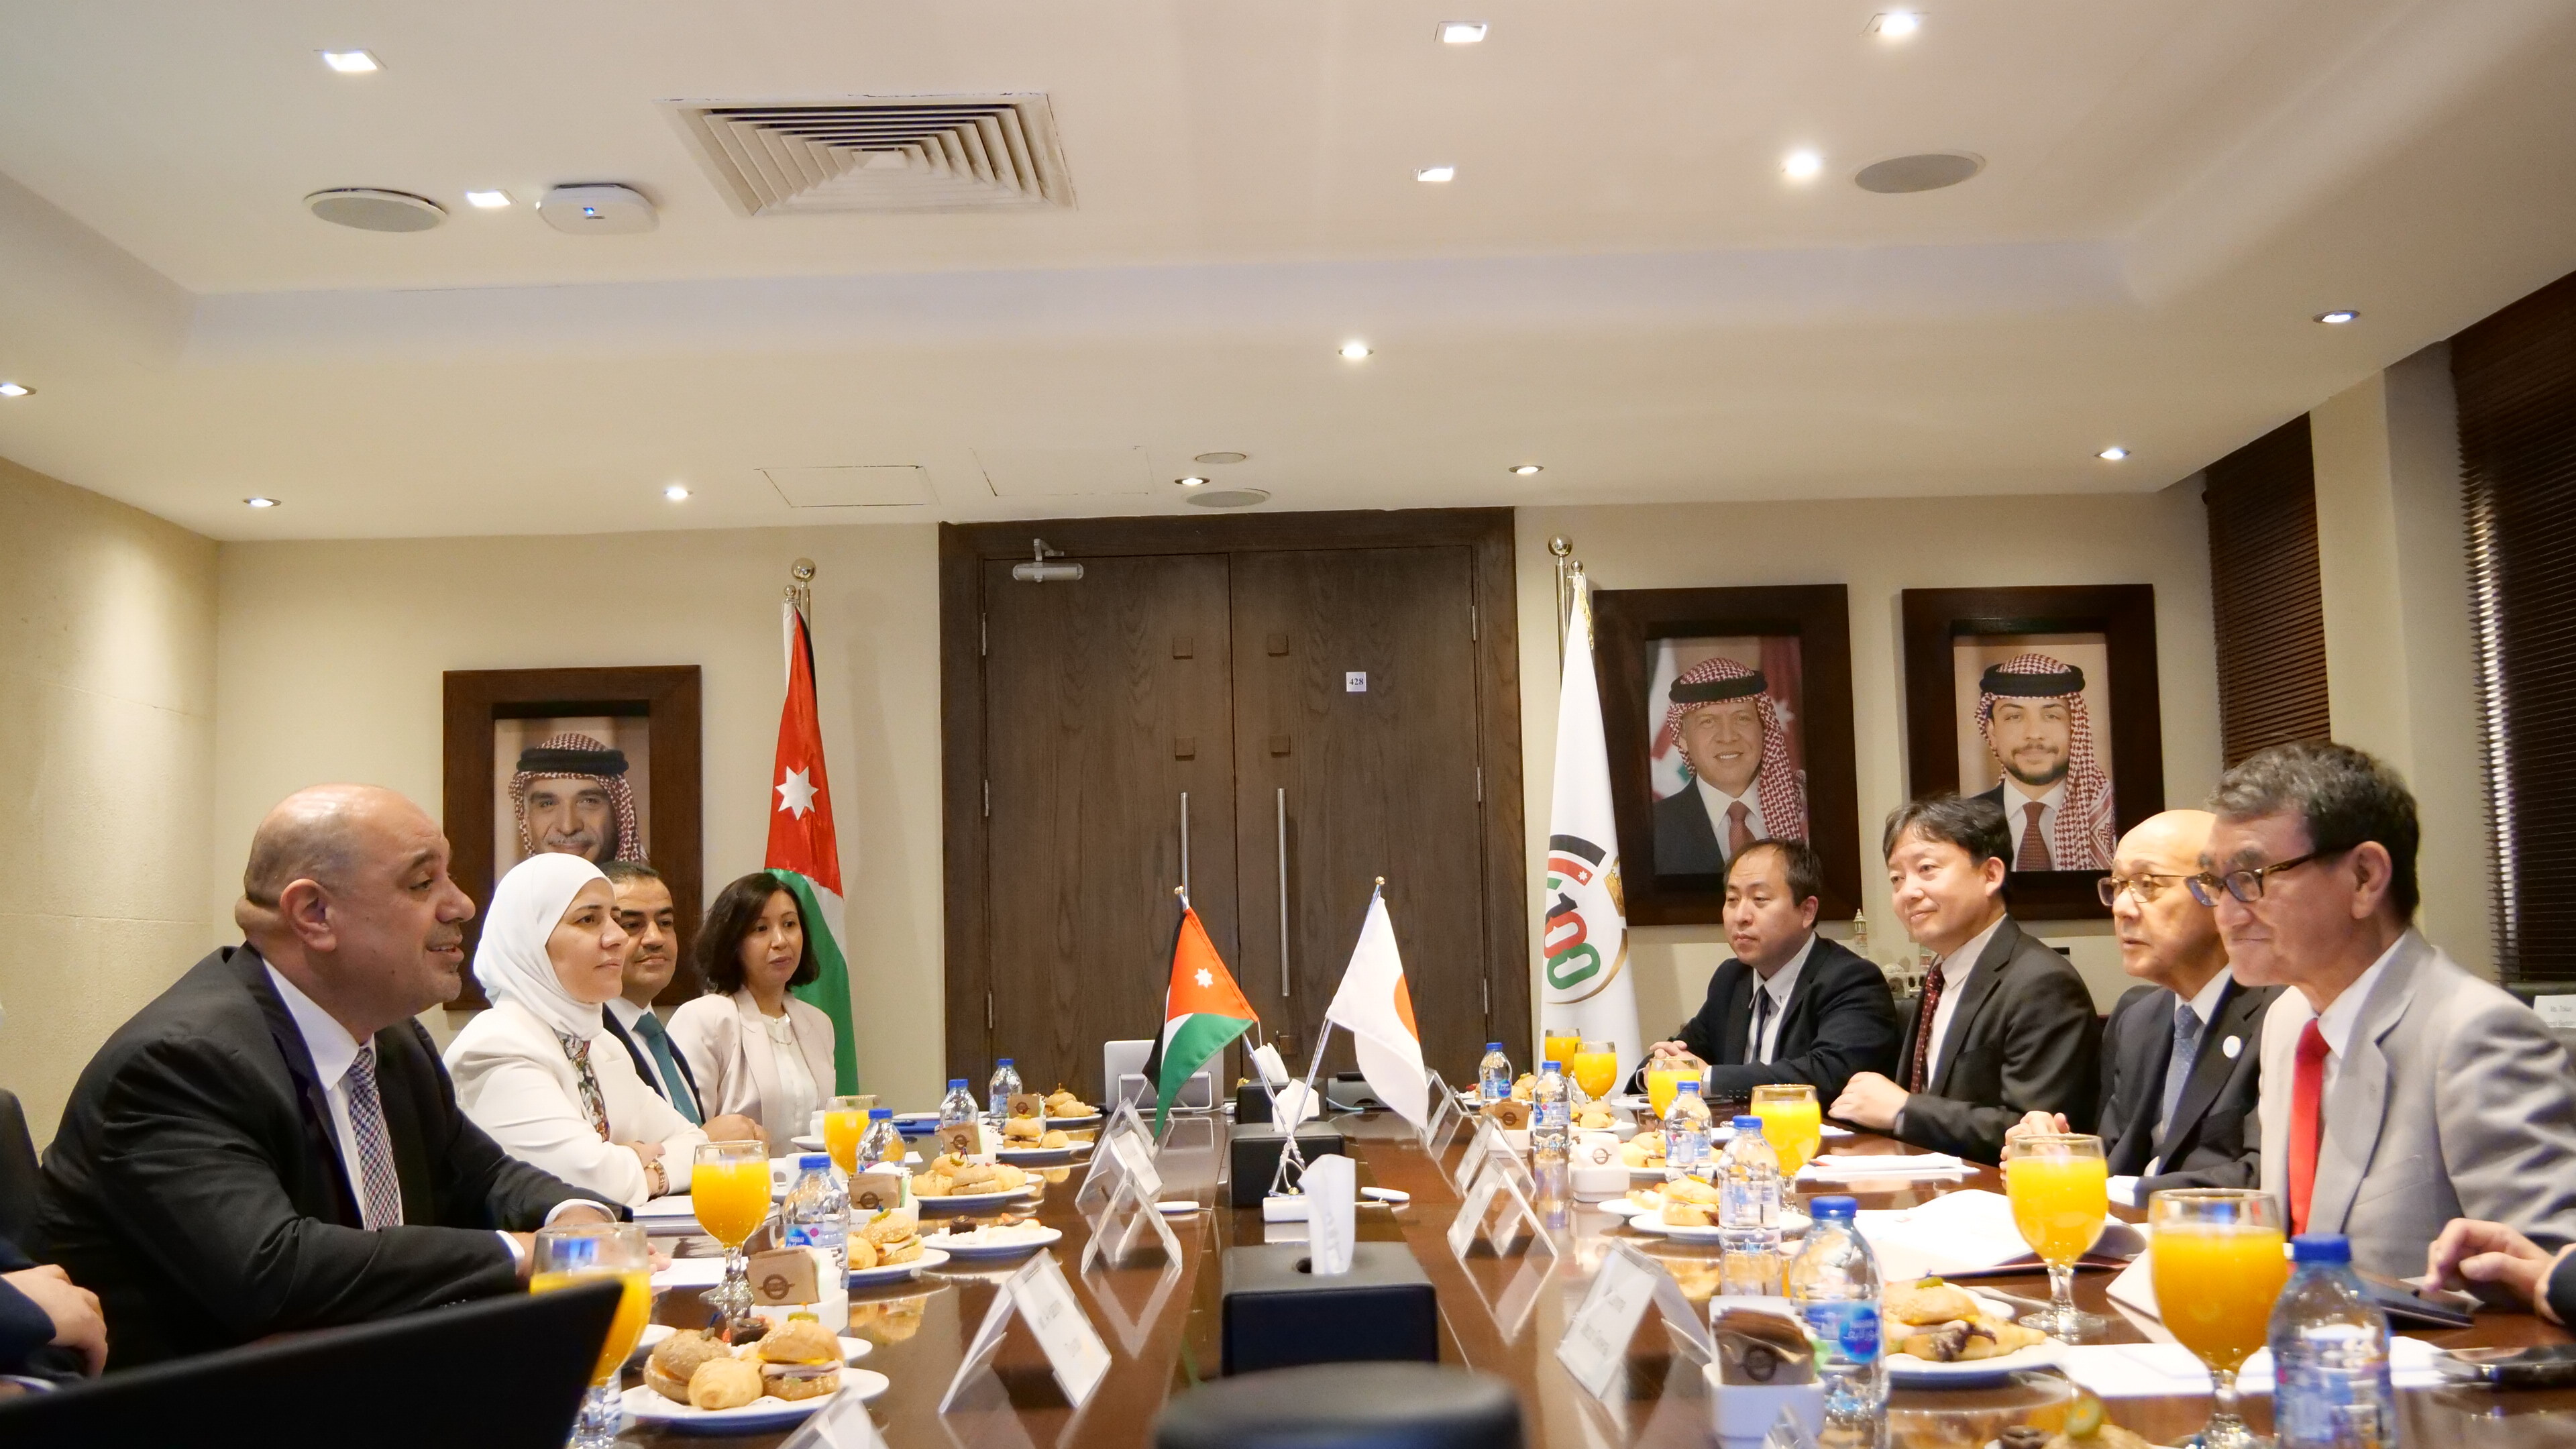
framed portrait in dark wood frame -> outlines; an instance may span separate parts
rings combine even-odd
[[[697,665],[450,671],[443,674],[443,819],[453,852],[452,875],[478,905],[465,940],[469,963],[497,877],[528,854],[549,848],[600,860],[643,859],[667,881],[677,909],[680,967],[659,1000],[676,1003],[699,994],[689,955],[701,906],[701,679]],[[470,970],[451,1010],[477,1009],[488,1004]]]
[[[1790,819],[1824,858],[1820,919],[1847,919],[1859,908],[1859,856],[1847,589],[1838,585],[1595,591],[1595,642],[1627,920],[1638,925],[1715,923],[1722,918],[1725,862],[1748,839],[1791,834]]]
[[[2153,586],[2141,584],[1918,590],[1901,592],[1910,790],[1917,796],[1945,789],[1997,797],[2014,831],[2014,857],[2006,888],[2013,913],[2028,919],[2107,918],[2096,889],[2118,835],[2164,808]]]

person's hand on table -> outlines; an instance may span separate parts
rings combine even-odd
[[[2008,1159],[2014,1156],[2020,1140],[2032,1135],[2061,1135],[2069,1133],[2071,1129],[2065,1115],[2033,1110],[2007,1130],[2002,1157]]]
[[[50,1344],[79,1350],[85,1359],[88,1374],[95,1377],[102,1371],[107,1354],[107,1332],[97,1295],[75,1284],[60,1266],[47,1264],[0,1275],[0,1279],[35,1304],[51,1321],[55,1331]]]
[[[1883,1132],[1891,1130],[1909,1095],[1905,1090],[1888,1078],[1875,1072],[1861,1072],[1849,1078],[1842,1092],[1828,1110],[1827,1115],[1869,1130]]]
[[[2543,1248],[2515,1229],[2500,1223],[2461,1218],[2452,1220],[2428,1249],[2426,1277],[2433,1286],[2460,1291],[2484,1284],[2497,1285],[2554,1323],[2543,1287],[2560,1254]]]
[[[742,1114],[724,1114],[707,1121],[703,1129],[709,1142],[765,1141],[765,1137],[758,1124]]]

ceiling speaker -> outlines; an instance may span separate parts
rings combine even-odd
[[[1248,488],[1194,492],[1185,501],[1192,506],[1213,509],[1236,509],[1254,506],[1268,501],[1271,495],[1267,490]]]
[[[442,208],[420,196],[371,188],[340,188],[316,192],[303,199],[309,211],[321,220],[356,229],[392,233],[424,231],[438,226],[446,218]]]
[[[1905,194],[1941,189],[1964,182],[1980,173],[1985,163],[1981,157],[1966,153],[1921,153],[1882,160],[1859,171],[1853,180],[1863,190],[1884,194]]]

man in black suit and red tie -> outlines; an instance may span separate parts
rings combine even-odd
[[[280,1333],[360,1322],[519,1289],[527,1276],[532,1231],[554,1221],[616,1221],[625,1211],[509,1156],[460,1113],[437,1051],[414,1015],[455,996],[461,984],[463,928],[475,907],[448,875],[449,847],[438,826],[406,798],[371,786],[324,786],[300,792],[275,808],[256,831],[235,916],[247,942],[215,951],[115,1032],[80,1076],[44,1163],[42,1236],[74,1279],[98,1293],[119,1367],[201,1353]]]
[[[1907,1020],[1897,1076],[1857,1073],[1827,1110],[1835,1118],[1926,1148],[1985,1163],[1998,1162],[2008,1130],[2031,1111],[2059,1114],[2076,1123],[2091,1123],[2099,1086],[2099,1026],[2088,989],[2066,960],[2007,915],[2001,895],[2010,837],[1992,800],[1944,794],[1911,802],[1890,815],[1883,840],[1896,912],[1915,941],[1936,953],[1923,990]]]
[[[1745,1101],[1756,1084],[1812,1083],[1821,1102],[1831,1101],[1855,1071],[1893,1071],[1897,1059],[1898,1021],[1885,976],[1874,964],[1815,932],[1823,870],[1820,855],[1804,841],[1763,840],[1740,850],[1728,870],[1724,915],[1734,956],[1716,968],[1700,1011],[1669,1040],[1651,1045],[1647,1067],[1702,1069],[1711,1100]]]

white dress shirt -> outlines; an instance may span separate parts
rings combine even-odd
[[[649,1008],[638,1006],[620,995],[606,1003],[605,1008],[630,1037],[636,1040],[644,1063],[644,1074],[647,1085],[655,1087],[666,1101],[677,1102],[676,1086],[662,1076],[660,1064],[634,1030],[640,1018],[650,1013]]]
[[[2222,967],[2194,996],[2184,1003],[2200,1021],[2202,1029],[2196,1050],[2207,1050],[2209,1043],[2209,1029],[2219,1000],[2232,980],[2232,967]],[[2160,1102],[2160,1113],[2154,1130],[2156,1140],[2161,1141],[2166,1134],[2171,1122],[2163,1115]],[[2162,1168],[2162,1159],[2160,1155],[2150,1161],[2142,1175],[2150,1176],[2160,1175]]]
[[[346,1076],[361,1046],[346,1028],[273,967],[264,967],[302,1037],[331,1111],[343,1175],[368,1230],[402,1225],[399,1199],[394,1206],[393,1222],[367,1220],[370,1201],[358,1176],[360,1153],[351,1118]]]
[[[2053,828],[2066,797],[2066,782],[2063,776],[2046,792],[2033,797],[2020,782],[2007,774],[2004,781],[2003,804],[2013,843],[2012,859],[2018,860],[2028,822],[2027,805],[2034,802],[2042,805],[2040,820],[2044,840],[2052,851],[2052,864],[2065,867],[2067,863],[2054,861]]]
[[[1756,989],[1771,998],[1759,1042],[1750,1042],[1748,1056],[1752,1062],[1770,1063],[1776,1055],[1779,1032],[1798,977],[1813,948],[1816,934],[1811,931],[1797,953],[1767,980],[1756,975]]]
[[[2345,1051],[2372,990],[2397,948],[2397,942],[2393,944],[2316,1018],[2318,1027],[2328,1049],[2320,1096],[2320,1110],[2332,1097]]]
[[[1998,916],[1996,921],[1942,961],[1943,990],[1935,1011],[1932,1036],[1927,1045],[1923,1081],[1929,1086],[1937,1077],[1949,1029],[1959,1001],[1983,954],[2006,916]]]
[[[1731,806],[1741,803],[1747,812],[1745,824],[1753,839],[1764,839],[1768,833],[1760,805],[1757,773],[1742,796],[1730,795],[1702,778],[1694,777],[1695,788],[1711,824],[1720,852],[1731,862],[1733,853],[1729,850],[1730,830],[1727,815]]]

